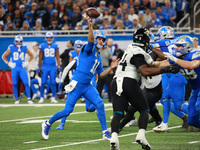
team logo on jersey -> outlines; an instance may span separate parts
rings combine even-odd
[[[95,57],[97,57],[97,51],[95,54]]]

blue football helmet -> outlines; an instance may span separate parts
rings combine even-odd
[[[182,47],[181,49],[176,47],[176,52],[176,56],[179,57],[185,54],[186,54],[193,49],[193,41],[191,37],[189,36],[180,36],[179,38],[175,43],[176,46],[179,45],[183,46]]]
[[[165,39],[171,39],[175,37],[175,32],[173,28],[169,26],[165,26],[161,27],[158,31],[158,35],[160,40]]]
[[[150,43],[154,43],[154,35],[151,31],[149,35],[150,37]]]
[[[49,44],[53,43],[54,37],[53,38],[53,33],[49,31],[49,32],[46,33],[46,37],[45,38],[48,44]],[[51,39],[49,39],[50,36]]]
[[[74,49],[78,51],[80,51],[83,44],[84,43],[80,40],[76,40],[74,45]]]
[[[94,31],[95,41],[94,42],[96,47],[100,49],[103,48],[104,48],[106,39],[106,37],[103,31],[99,30],[95,30],[97,31]],[[103,38],[104,40],[102,43],[102,45],[99,45],[97,41],[97,38]]]
[[[18,36],[15,36],[14,42],[16,46],[16,47],[20,48],[22,46],[23,42],[23,37],[20,35],[16,35]]]

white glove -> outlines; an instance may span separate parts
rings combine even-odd
[[[22,67],[24,68],[28,66],[29,62],[22,62]]]
[[[166,52],[163,52],[166,58],[171,60],[172,61],[176,63],[177,59],[177,58],[170,54]]]
[[[8,66],[13,69],[14,67],[15,69],[16,63],[10,62],[9,61]]]

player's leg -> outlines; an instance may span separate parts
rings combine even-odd
[[[85,100],[85,108],[87,112],[94,112],[96,109],[94,105],[89,101],[86,99]]]
[[[49,139],[49,131],[51,127],[52,124],[56,121],[64,117],[68,117],[73,110],[75,105],[77,101],[80,97],[82,95],[82,89],[77,83],[77,88],[73,88],[75,89],[69,93],[67,98],[65,106],[63,110],[58,112],[53,116],[48,120],[50,121],[45,121],[42,125],[42,137],[45,139]],[[80,88],[81,90],[79,90]]]
[[[49,69],[45,67],[42,69],[41,80],[40,95],[40,101],[39,99],[38,103],[44,103],[44,94],[45,84],[47,83],[47,79],[49,74]]]
[[[18,84],[19,74],[18,68],[13,68],[15,69],[11,69],[12,82],[13,86],[13,92],[15,100],[15,103],[18,104],[19,104],[18,97],[18,87],[17,89]]]
[[[52,96],[51,103],[57,103],[59,102],[55,100],[56,92],[56,67],[54,68],[52,68],[50,72],[50,81],[51,79],[50,83],[51,81],[51,86]]]
[[[31,103],[31,95],[29,82],[29,78],[25,68],[21,68],[20,73],[20,77],[25,87],[25,90],[27,95],[28,103],[32,104]]]
[[[89,84],[87,88],[86,86],[86,90],[83,96],[90,102],[94,105],[97,111],[97,114],[99,121],[100,122],[103,134],[103,139],[106,140],[110,138],[110,135],[107,130],[107,126],[105,113],[104,104],[102,100],[99,95],[98,91],[97,90],[94,86],[90,84],[90,86]]]
[[[31,89],[33,93],[32,101],[33,100],[37,98],[37,91],[35,87],[35,83],[36,85],[40,85],[39,84],[38,80],[34,78],[35,79],[32,79],[30,83],[31,85]]]

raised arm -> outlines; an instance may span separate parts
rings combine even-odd
[[[94,37],[93,24],[92,20],[86,13],[86,18],[88,22],[89,30],[88,37],[88,41],[92,43],[94,42]]]

